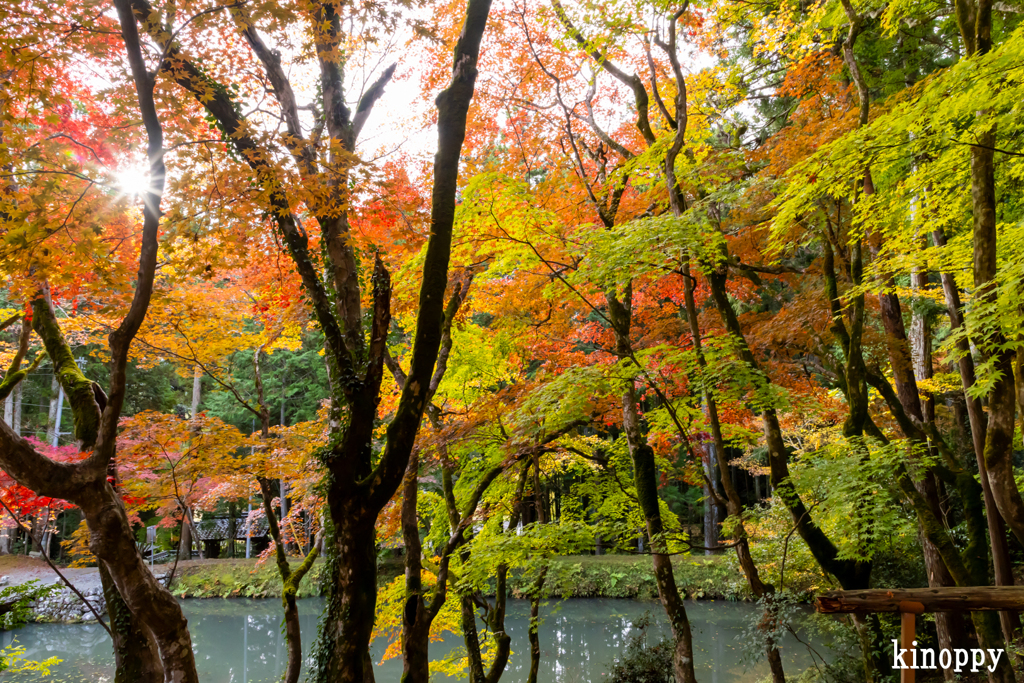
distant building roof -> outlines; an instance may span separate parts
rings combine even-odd
[[[205,517],[196,524],[196,532],[200,540],[227,540],[229,536],[229,526],[230,518],[217,518]],[[260,517],[252,521],[251,532],[247,534],[246,517],[238,517],[236,521],[236,540],[244,540],[248,537],[257,538],[268,536],[269,526],[265,517]]]

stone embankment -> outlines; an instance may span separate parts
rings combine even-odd
[[[60,584],[60,588],[45,598],[31,604],[34,622],[90,623],[96,621],[96,617],[75,592],[68,588],[45,562],[34,557],[3,555],[0,559],[0,588],[12,585],[20,585],[36,579],[41,585]],[[75,587],[100,615],[106,615],[106,605],[98,570],[94,568],[62,568],[61,572]],[[167,568],[156,566],[155,573],[158,578],[163,578]]]
[[[85,605],[80,597],[71,590],[66,587],[39,601],[32,603],[33,621],[40,622],[84,623],[97,621],[94,613]],[[101,588],[97,587],[81,591],[83,596],[98,614],[105,615],[106,611],[105,599]]]

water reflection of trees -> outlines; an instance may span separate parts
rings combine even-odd
[[[268,683],[279,680],[287,659],[278,600],[210,600],[185,602],[185,611],[194,635],[193,643],[202,680],[211,683]],[[545,683],[582,683],[601,679],[614,658],[622,653],[634,621],[649,609],[653,623],[647,634],[653,641],[669,633],[664,614],[657,604],[622,600],[596,599],[565,602],[550,601],[542,611],[541,640],[541,681]],[[30,625],[19,631],[0,634],[4,644],[9,644],[16,635],[32,660],[55,656],[69,660],[57,670],[55,680],[70,683],[104,683],[111,680],[112,662],[108,635],[101,627],[94,625]],[[736,637],[741,634],[754,607],[747,604],[710,602],[691,605],[697,665],[703,680],[727,683],[750,680],[753,673]],[[510,601],[506,627],[513,640],[513,653],[502,683],[521,683],[529,672],[528,601]],[[313,641],[322,600],[300,601],[300,616],[306,643]],[[401,659],[393,659],[378,667],[378,680],[397,680],[401,674]],[[432,647],[431,655],[438,658],[461,639],[455,638]],[[784,656],[795,659],[804,652],[794,642],[783,647]],[[26,678],[4,677],[4,683],[22,683]]]

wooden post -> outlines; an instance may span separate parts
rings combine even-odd
[[[901,601],[898,608],[901,613],[901,649],[907,649],[907,654],[904,659],[909,667],[911,663],[916,661],[915,644],[915,627],[916,615],[924,612],[924,605],[918,602],[908,601]],[[915,683],[915,670],[910,668],[902,668],[900,683]]]
[[[897,612],[901,613],[901,635],[900,648],[907,651],[902,660],[911,667],[916,661],[916,649],[914,643],[916,615],[921,613],[990,611],[1011,612],[1024,611],[1024,586],[974,586],[970,587],[937,587],[910,589],[874,589],[827,592],[818,596],[815,606],[818,612],[827,614]],[[904,668],[901,672],[901,683],[914,683],[916,671]]]

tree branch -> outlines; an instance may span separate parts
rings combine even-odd
[[[385,450],[370,478],[369,508],[374,514],[387,503],[401,481],[428,398],[429,384],[441,344],[444,301],[452,239],[460,157],[465,136],[468,110],[474,91],[480,47],[492,0],[468,0],[464,25],[455,49],[451,84],[437,96],[439,142],[434,164],[430,235],[425,254],[416,330],[408,379],[403,389],[395,416],[388,429]]]
[[[599,66],[633,91],[637,112],[637,126],[648,145],[654,144],[655,136],[650,125],[648,112],[649,106],[649,100],[647,92],[640,78],[634,74],[628,74],[611,62],[584,37],[571,21],[559,0],[552,0],[552,5],[558,18],[574,40],[595,62]]]

